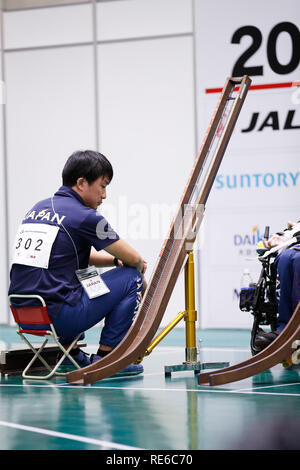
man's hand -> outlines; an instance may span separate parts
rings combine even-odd
[[[147,288],[147,284],[148,285],[146,280],[143,274],[142,276],[143,282],[143,286],[141,294],[143,298],[143,296]]]
[[[278,235],[274,235],[269,239],[267,240],[263,238],[262,240],[265,247],[269,249],[273,248],[273,247],[277,246],[287,240],[287,238],[283,236]]]
[[[143,276],[147,268],[147,260],[146,262],[143,258],[143,267],[141,273]]]
[[[296,222],[290,221],[288,221],[287,225],[289,230],[291,228],[295,225],[296,225]]]
[[[262,240],[264,245],[267,249],[270,249],[290,239],[292,235],[287,232],[286,235],[278,235],[276,234],[271,237],[271,238],[267,240],[263,238]],[[292,221],[288,221],[287,225],[288,229],[290,229],[294,227],[297,223]]]
[[[122,261],[123,265],[134,267],[142,273],[145,268],[145,262],[140,254],[135,250],[126,242],[122,239],[119,239],[106,247],[105,250],[110,254],[115,257],[119,260]]]

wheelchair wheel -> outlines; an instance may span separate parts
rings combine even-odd
[[[251,352],[253,356],[260,352],[261,352],[262,348],[256,346],[255,343],[256,338],[259,333],[264,332],[264,330],[259,326],[260,324],[261,318],[258,317],[260,316],[255,316],[251,333],[251,339],[250,344]]]

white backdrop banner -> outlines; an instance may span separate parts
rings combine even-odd
[[[265,0],[252,0],[241,3],[235,0],[205,2],[201,0],[196,0],[195,5],[197,83],[198,137],[201,142],[220,93],[227,77],[240,77],[246,74],[252,78],[251,87],[217,176],[207,206],[204,226],[202,232],[200,278],[200,299],[199,314],[201,327],[248,328],[253,324],[250,315],[240,312],[238,306],[238,295],[243,268],[247,267],[256,282],[260,269],[259,261],[248,261],[256,256],[256,243],[262,238],[265,226],[269,225],[272,233],[286,228],[287,220],[300,220],[300,65],[300,0]]]

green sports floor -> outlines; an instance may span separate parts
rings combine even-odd
[[[252,378],[227,385],[212,387],[198,386],[196,377],[192,371],[176,372],[170,377],[164,376],[164,366],[180,364],[185,360],[185,330],[177,328],[166,337],[143,362],[144,374],[136,377],[112,377],[87,386],[67,384],[63,378],[54,378],[48,381],[34,380],[22,380],[21,376],[1,376],[0,387],[0,450],[119,450],[149,449],[156,450],[195,450],[260,449],[275,445],[263,440],[282,423],[300,423],[300,370],[286,370],[280,365]],[[250,357],[249,346],[250,330],[203,330],[197,332],[197,344],[201,339],[199,359],[201,363],[227,361],[232,365]],[[20,344],[14,327],[1,326],[0,331],[0,351],[24,346]],[[93,328],[86,333],[86,353],[96,352],[99,330]]]

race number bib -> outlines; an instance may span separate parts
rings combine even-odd
[[[53,244],[56,238],[59,228],[58,226],[49,225],[40,223],[28,223],[26,224],[22,224],[19,228],[15,240],[13,250],[13,259],[12,264],[21,264],[34,267],[48,269],[50,256]]]

